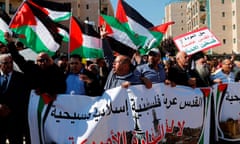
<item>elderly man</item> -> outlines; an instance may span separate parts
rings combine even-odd
[[[135,76],[132,71],[131,60],[128,56],[120,55],[118,55],[115,59],[113,63],[113,66],[112,70],[109,75],[104,88],[105,90],[113,88],[119,86],[128,87],[129,85],[136,84],[140,84],[144,83],[147,88],[151,88],[152,86],[152,85],[151,81],[144,77],[138,78],[140,77]]]
[[[27,124],[27,113],[28,99],[30,91],[27,87],[25,81],[24,74],[21,73],[14,70],[13,69],[13,60],[11,55],[9,54],[1,54],[0,57],[0,143],[2,144],[6,142],[6,138],[8,138],[10,143],[17,144],[23,141],[23,136],[24,134],[27,138],[29,138]]]
[[[233,64],[231,60],[232,59],[226,58],[222,61],[222,67],[214,73],[211,76],[211,80],[215,83],[225,83],[234,82],[235,80],[235,75],[233,71],[232,72],[233,66]]]
[[[135,75],[139,77],[145,77],[152,81],[153,83],[157,83],[164,82],[166,78],[166,76],[165,71],[163,66],[160,62],[161,60],[161,56],[160,52],[158,48],[152,48],[148,53],[148,62],[145,64],[144,64],[137,66],[134,72]]]
[[[212,85],[212,81],[210,79],[210,75],[211,75],[209,66],[208,66],[205,57],[204,59],[204,55],[203,52],[197,52],[197,53],[191,56],[192,61],[193,65],[193,66],[189,71],[189,73],[191,77],[195,77],[196,79],[196,86],[199,87],[207,87]]]
[[[172,86],[181,85],[189,86],[194,87],[196,87],[196,80],[195,78],[191,78],[189,73],[188,70],[188,66],[189,58],[187,54],[185,52],[181,51],[176,54],[176,64],[170,67],[168,75],[168,80],[170,80]]]

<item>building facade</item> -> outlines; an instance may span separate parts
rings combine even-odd
[[[240,54],[240,26],[239,28],[240,20],[240,15],[237,14],[240,12],[240,0],[190,0],[186,1],[172,2],[168,4],[165,8],[165,21],[174,20],[175,24],[170,26],[167,36],[171,36],[173,37],[204,27],[208,27],[213,34],[218,38],[221,43],[221,46],[216,47],[208,51],[212,54],[230,54],[234,53],[236,54]],[[181,9],[181,12],[176,8],[180,6],[180,2],[182,4],[186,4],[186,9]],[[185,10],[186,18],[185,23],[184,22],[184,17],[179,18]],[[186,27],[186,31],[179,31],[179,29]],[[171,11],[171,14],[168,12]],[[179,25],[182,24],[183,26]]]
[[[222,45],[216,48],[212,49],[213,53],[224,53],[229,54],[234,53],[239,54],[240,52],[240,40],[239,42],[240,34],[240,26],[239,28],[240,20],[240,15],[238,14],[240,11],[240,1],[238,0],[209,0],[209,10],[210,16],[209,18],[210,22],[209,23],[209,27],[211,30],[217,37],[221,41]]]
[[[164,21],[167,22],[173,21],[176,23],[173,25],[169,26],[167,31],[164,37],[166,38],[171,37],[177,36],[183,34],[187,32],[187,27],[186,23],[187,17],[186,8],[187,10],[187,5],[188,3],[184,1],[176,1],[178,2],[173,2],[165,6],[165,17]]]

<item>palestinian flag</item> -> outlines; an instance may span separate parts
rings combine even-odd
[[[24,43],[24,45],[32,49],[37,53],[44,52],[48,53],[51,57],[59,48],[61,42],[63,38],[62,37],[58,32],[57,25],[44,13],[33,5],[31,4],[27,1],[26,1],[22,3],[12,20],[9,26],[16,34],[20,34],[25,36],[25,38],[19,38],[20,41]]]
[[[118,3],[116,15],[116,18],[123,24],[131,30],[136,35],[138,35],[138,39],[141,40],[140,51],[141,53],[145,53],[150,50],[150,49],[158,46],[163,37],[163,33],[154,31],[151,31],[150,28],[154,27],[154,25],[142,16],[142,15],[129,5],[123,0],[119,0]]]
[[[135,53],[138,48],[137,44],[138,45],[140,45],[140,42],[135,34],[126,27],[120,23],[117,19],[111,16],[104,15],[102,14],[99,19],[100,27],[100,28],[102,35],[107,35],[102,38],[108,43],[108,45],[112,48],[110,49],[120,54],[129,56],[130,58]],[[103,48],[104,50],[104,46],[103,44]]]
[[[63,41],[65,42],[69,42],[69,29],[62,25],[60,22],[65,21],[70,19],[71,15],[71,4],[69,3],[58,3],[49,1],[35,0],[29,0],[29,3],[40,10],[44,13],[49,16],[52,21],[56,22],[56,23],[58,27],[58,31],[61,36],[63,36]]]
[[[70,33],[69,50],[70,54],[77,54],[81,56],[83,58],[101,58],[103,57],[102,42],[100,38],[100,34],[94,30],[93,26],[89,24],[84,23],[77,20],[78,19],[72,16],[70,20]]]
[[[40,9],[42,9],[43,12],[47,15],[55,22],[59,22],[67,20],[69,20],[71,16],[71,3],[60,3],[48,1],[42,0],[29,0],[29,2],[30,2]]]
[[[67,42],[69,42],[69,28],[68,28],[65,26],[59,23],[56,23],[58,31],[59,34],[63,37],[62,41]]]
[[[10,17],[4,10],[0,9],[0,42],[4,43],[2,44],[7,44],[6,39],[5,41],[4,34],[5,32],[9,32],[10,34],[12,33],[8,26],[9,23],[11,19]]]
[[[150,28],[151,31],[161,32],[161,33],[165,34],[169,26],[175,23],[174,21],[170,21],[172,22],[168,22],[154,27]]]

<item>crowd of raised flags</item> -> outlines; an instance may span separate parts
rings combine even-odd
[[[27,0],[22,2],[18,9],[11,19],[3,10],[1,13],[0,26],[1,33],[0,31],[1,41],[6,44],[3,36],[4,32],[14,33],[18,36],[18,40],[22,42],[27,47],[38,53],[42,52],[46,52],[50,55],[54,55],[56,51],[60,49],[62,42],[66,42],[68,46],[68,53],[72,55],[72,53],[81,55],[84,58],[102,58],[106,53],[104,48],[105,46],[102,41],[103,37],[101,37],[102,31],[99,30],[104,30],[106,40],[113,51],[115,51],[121,54],[129,53],[129,51],[139,51],[143,54],[152,48],[159,45],[168,26],[169,25],[175,22],[168,22],[159,26],[155,26],[147,20],[137,11],[123,0],[119,0],[115,17],[102,14],[99,17],[99,28],[97,29],[92,25],[82,22],[72,15],[71,3],[60,3],[47,1]],[[60,23],[64,21],[69,23],[69,27],[67,28]],[[8,16],[8,21],[5,17]]]

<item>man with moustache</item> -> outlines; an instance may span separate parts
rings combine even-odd
[[[122,55],[118,55],[115,59],[113,63],[112,69],[108,76],[104,89],[105,90],[106,90],[120,86],[126,88],[131,85],[142,84],[144,84],[147,89],[148,87],[148,89],[152,87],[152,82],[148,79],[144,77],[139,77],[135,75],[134,74],[131,65],[131,60],[128,56]]]
[[[196,86],[196,80],[195,78],[190,76],[188,69],[189,65],[189,57],[186,52],[182,51],[179,51],[176,55],[176,64],[171,66],[169,69],[168,76],[168,80],[169,80],[172,87],[176,87],[174,86],[179,85],[189,86],[193,88],[197,87]]]
[[[211,76],[210,70],[206,62],[206,58],[205,60],[203,52],[198,52],[196,53],[191,56],[192,62],[192,66],[190,70],[189,71],[190,76],[196,78],[196,87],[207,87],[211,85],[212,85],[212,81],[210,79],[210,74]]]

